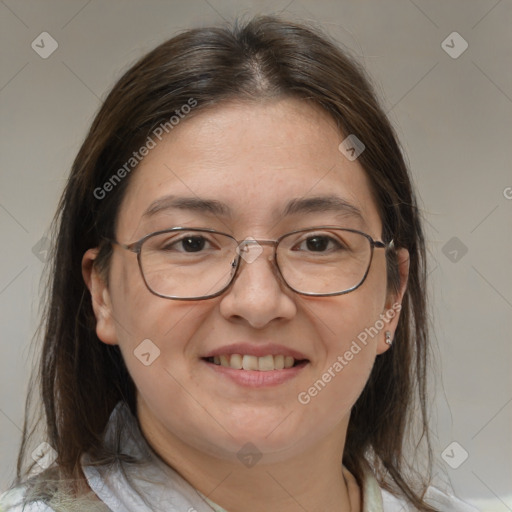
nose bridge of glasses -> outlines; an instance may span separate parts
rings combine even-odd
[[[253,238],[247,238],[238,244],[236,250],[236,256],[238,263],[238,270],[237,275],[242,269],[242,259],[244,263],[253,265],[256,260],[261,259],[265,249],[265,246],[269,246],[270,253],[267,259],[270,264],[270,270],[275,279],[279,280],[283,279],[275,259],[276,249],[278,241],[274,240],[257,240]],[[233,263],[234,268],[236,265],[234,260]]]
[[[268,259],[270,260],[274,259],[275,255],[275,250],[277,246],[278,242],[274,240],[259,240],[252,238],[246,238],[246,239],[238,243],[236,250],[237,255],[249,263],[251,263],[257,259],[264,251],[264,246],[271,246],[272,250],[271,254]]]
[[[268,294],[271,286],[273,290],[276,285],[282,292],[290,287],[285,279],[277,262],[276,251],[280,240],[266,240],[256,239],[249,237],[242,241],[237,240],[233,237],[229,237],[236,243],[234,258],[231,259],[231,270],[229,282],[225,285],[224,290],[238,281],[245,266],[249,266],[249,275],[252,277],[247,277],[247,269],[245,269],[246,277],[249,281],[243,280],[242,291],[249,282],[253,283],[247,289],[252,294],[255,289],[253,285],[262,286],[261,291]],[[269,246],[269,255],[266,261],[260,261],[259,267],[253,263],[258,259],[263,260],[262,256],[265,246]],[[270,285],[270,279],[274,279],[274,284]],[[261,284],[265,281],[265,285]],[[271,274],[268,274],[269,269]],[[252,265],[245,265],[248,263]]]

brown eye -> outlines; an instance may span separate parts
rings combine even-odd
[[[186,252],[199,252],[204,248],[207,241],[204,237],[200,236],[190,236],[181,239],[163,248],[165,250],[170,250],[176,246],[180,247]]]

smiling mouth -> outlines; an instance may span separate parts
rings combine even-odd
[[[260,357],[249,355],[231,354],[229,355],[224,355],[202,358],[206,362],[216,365],[233,369],[242,370],[259,371],[263,372],[277,370],[286,370],[310,362],[306,359],[298,360],[291,356],[277,355],[268,355]]]

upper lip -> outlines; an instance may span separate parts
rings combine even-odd
[[[296,360],[304,360],[308,359],[305,355],[293,349],[277,344],[260,342],[256,344],[240,342],[238,343],[227,345],[214,349],[202,356],[204,358],[208,358],[216,356],[237,354],[244,355],[249,355],[259,357],[263,357],[267,355],[278,355],[291,356]]]

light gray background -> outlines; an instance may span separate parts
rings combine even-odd
[[[305,0],[253,1],[212,0],[170,1],[4,0],[0,2],[2,71],[0,99],[2,108],[0,197],[1,255],[0,278],[1,365],[0,380],[0,490],[4,488],[13,474],[31,358],[28,347],[38,320],[38,287],[45,247],[34,255],[33,248],[46,234],[73,159],[100,104],[114,82],[134,60],[179,30],[251,13],[284,11],[292,19],[313,20],[357,54],[373,77],[386,110],[397,129],[417,184],[427,221],[433,315],[441,369],[437,378],[437,394],[433,399],[437,437],[434,442],[440,470],[444,470],[459,497],[488,511],[512,511],[511,375],[512,251],[512,82],[511,51],[512,3],[506,0],[450,1],[395,0],[349,1]],[[455,440],[470,454],[467,460],[454,470],[441,458],[441,452]],[[43,60],[30,45],[45,30],[58,42],[58,50]],[[441,44],[455,30],[468,42],[468,49],[454,60]],[[448,451],[452,465],[463,453],[458,447]],[[452,37],[446,44],[460,50],[460,43]]]

